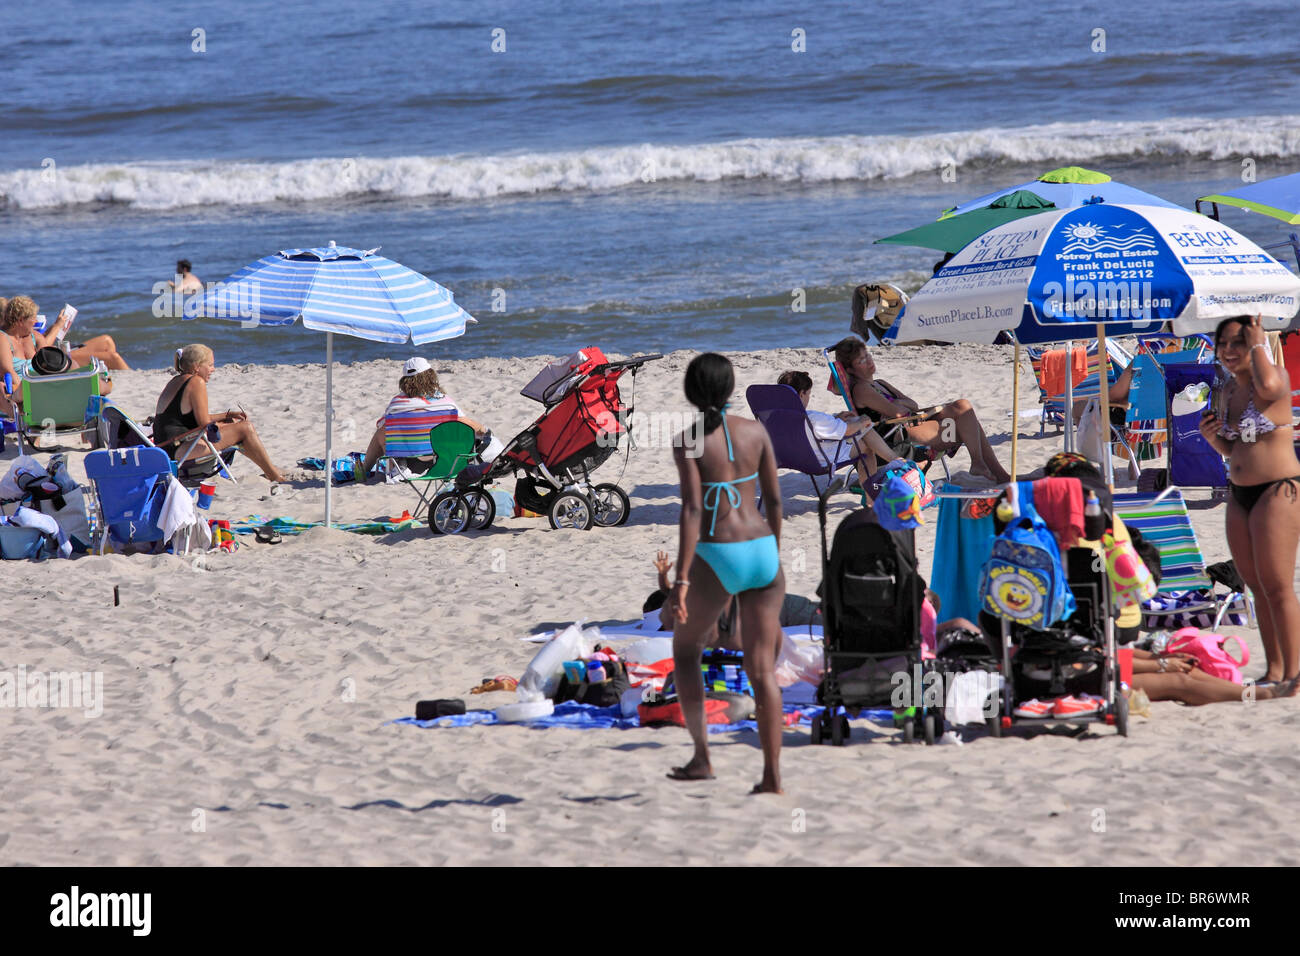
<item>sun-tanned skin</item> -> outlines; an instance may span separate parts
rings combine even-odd
[[[906,428],[908,435],[913,442],[933,448],[946,448],[953,444],[964,445],[970,455],[972,474],[1001,483],[1009,482],[1010,476],[1000,464],[970,403],[963,398],[947,404],[921,421]],[[846,370],[851,379],[852,397],[856,408],[869,408],[887,417],[902,417],[919,411],[919,405],[890,383],[878,380],[896,399],[890,402],[876,387],[876,365],[865,344],[856,353]],[[943,425],[950,421],[955,434],[955,442],[946,441]]]
[[[1276,425],[1274,430],[1230,440],[1218,435],[1224,423],[1212,407],[1204,413],[1199,432],[1214,449],[1229,459],[1229,477],[1234,484],[1245,486],[1279,482],[1267,490],[1249,512],[1230,495],[1225,519],[1228,544],[1238,571],[1255,596],[1260,632],[1267,660],[1266,681],[1290,680],[1300,675],[1300,605],[1294,587],[1297,547],[1300,542],[1300,494],[1284,480],[1300,476],[1291,421],[1291,381],[1286,369],[1273,364],[1267,352],[1265,335],[1258,316],[1226,326],[1216,347],[1217,357],[1232,377],[1223,407],[1228,421],[1235,428],[1252,396],[1256,409]]]
[[[215,356],[191,369],[188,378],[179,374],[166,386],[159,398],[156,411],[160,414],[171,401],[178,389],[185,388],[180,410],[184,413],[192,412],[199,427],[214,423],[220,428],[221,437],[214,447],[219,451],[240,444],[241,453],[261,469],[264,476],[273,483],[283,482],[287,479],[273,463],[253,424],[243,412],[228,411],[219,417],[211,415],[208,409],[207,383],[215,369]],[[206,449],[196,447],[188,457],[198,457],[206,453]]]
[[[675,768],[669,777],[686,780],[710,779],[713,775],[708,749],[704,705],[704,688],[700,665],[705,640],[730,598],[708,563],[695,560],[695,547],[707,529],[701,482],[728,480],[757,472],[767,516],[759,514],[753,493],[742,485],[739,508],[724,507],[710,540],[722,542],[751,540],[771,534],[779,538],[782,518],[781,497],[774,455],[766,430],[759,423],[743,419],[727,419],[736,461],[729,461],[721,427],[706,436],[683,434],[673,450],[681,484],[682,505],[679,529],[679,578],[669,595],[675,625],[674,638],[675,682],[686,725],[694,744],[694,756],[684,767]],[[739,596],[741,631],[746,672],[753,687],[764,767],[762,778],[752,792],[780,793],[779,754],[784,724],[780,690],[774,672],[781,645],[779,615],[785,592],[784,571],[780,571],[765,588],[743,591]]]

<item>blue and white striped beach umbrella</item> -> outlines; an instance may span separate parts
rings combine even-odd
[[[237,271],[208,293],[185,304],[184,318],[223,318],[253,325],[288,326],[300,318],[306,328],[395,344],[410,342],[419,345],[461,336],[473,318],[456,304],[449,290],[429,278],[381,255],[331,244],[325,248],[285,250],[263,258]]]
[[[334,332],[395,345],[410,342],[421,345],[461,336],[474,318],[456,304],[450,291],[427,277],[374,252],[337,246],[333,241],[325,248],[283,250],[242,268],[202,296],[197,296],[184,304],[184,319],[204,317],[237,321],[249,328],[291,325],[300,318],[306,328],[326,332],[327,398],[325,523],[331,522],[332,382],[332,341]]]

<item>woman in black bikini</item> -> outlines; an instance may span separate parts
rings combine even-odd
[[[176,438],[202,426],[215,423],[220,431],[220,440],[214,444],[218,451],[239,444],[241,453],[261,469],[265,477],[274,484],[288,480],[274,465],[254,426],[243,412],[226,411],[220,418],[209,414],[206,385],[216,367],[213,352],[205,345],[191,345],[177,351],[174,366],[177,373],[164,389],[158,400],[153,427],[154,442],[174,457],[179,449],[173,444]],[[191,452],[192,456],[203,455],[207,450],[200,447]]]
[[[1199,430],[1208,443],[1229,461],[1230,497],[1226,517],[1227,539],[1237,570],[1255,595],[1257,614],[1268,670],[1260,684],[1292,680],[1300,676],[1300,606],[1294,584],[1297,548],[1300,543],[1300,462],[1296,456],[1291,418],[1291,385],[1287,370],[1273,365],[1259,319],[1242,316],[1223,320],[1215,331],[1216,357],[1231,377],[1202,417]]]
[[[1010,476],[1000,464],[969,401],[958,398],[906,429],[909,439],[916,444],[943,449],[964,445],[971,458],[971,474],[1000,483],[1009,482]],[[850,335],[834,347],[835,358],[850,379],[847,383],[857,412],[879,423],[882,419],[908,416],[919,411],[919,405],[887,382],[875,379],[876,365],[865,343]]]

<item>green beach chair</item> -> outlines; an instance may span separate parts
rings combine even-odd
[[[21,411],[17,418],[20,441],[24,441],[32,453],[52,450],[38,445],[40,441],[53,442],[57,448],[63,440],[74,436],[93,446],[96,440],[97,420],[91,402],[100,396],[101,376],[105,367],[97,360],[85,368],[57,375],[31,375],[22,379],[20,396]]]
[[[425,417],[427,413],[391,415],[385,421],[385,457],[399,464],[405,472],[401,478],[415,489],[419,497],[417,511],[427,507],[430,530],[435,534],[457,534],[468,527],[478,530],[488,527],[495,517],[495,506],[491,495],[470,491],[461,494],[454,488],[454,478],[477,458],[474,429],[464,422],[452,419],[441,421],[428,430],[426,440],[421,441],[411,430],[412,421]]]

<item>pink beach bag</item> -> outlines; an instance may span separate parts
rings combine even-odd
[[[1189,653],[1197,659],[1199,667],[1209,675],[1241,684],[1243,680],[1242,668],[1249,663],[1249,651],[1242,640],[1235,636],[1225,636],[1201,631],[1193,626],[1174,632],[1165,650],[1170,653]],[[1225,646],[1228,641],[1236,641],[1241,659],[1234,659],[1227,651]]]

